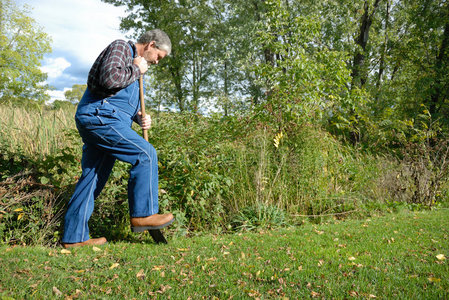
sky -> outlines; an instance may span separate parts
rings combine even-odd
[[[20,7],[27,5],[30,9],[30,16],[41,26],[43,31],[51,37],[52,52],[44,56],[41,69],[48,74],[47,83],[56,89],[48,92],[53,100],[63,100],[65,91],[75,84],[86,84],[88,72],[95,59],[106,46],[115,39],[130,40],[130,34],[119,31],[120,18],[126,16],[126,7],[118,7],[104,3],[99,0],[15,0],[16,4]]]

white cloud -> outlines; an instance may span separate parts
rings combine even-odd
[[[96,0],[21,0],[21,2],[26,3],[34,7],[32,14],[35,19],[52,38],[53,40],[52,46],[53,50],[62,51],[78,56],[82,62],[92,64],[96,57],[109,43],[118,38],[125,38],[123,33],[119,32],[120,18],[126,16],[125,7],[118,7]]]
[[[72,65],[71,64],[71,63],[64,58],[62,57],[58,57],[56,58],[46,58],[43,63],[43,66],[41,67],[41,71],[45,73],[47,73],[49,81],[50,80],[57,78],[62,75],[63,71]]]
[[[73,84],[85,83],[89,69],[101,51],[111,42],[116,39],[127,39],[125,33],[119,32],[120,18],[126,16],[126,7],[116,7],[98,0],[15,0],[18,5],[26,5],[31,7],[31,16],[38,24],[52,39],[51,45],[53,52],[47,55],[42,62],[42,71],[48,73],[47,83],[57,88],[61,94],[64,88],[72,87]]]
[[[47,93],[50,97],[50,99],[47,103],[47,104],[51,104],[52,103],[56,100],[66,100],[64,93],[68,90],[71,90],[71,88],[65,88],[61,91],[62,90],[48,90]]]

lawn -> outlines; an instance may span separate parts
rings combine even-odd
[[[170,239],[169,245],[156,245],[148,238],[139,243],[124,242],[110,243],[104,246],[73,249],[69,251],[58,248],[7,246],[0,247],[0,295],[2,299],[42,298],[59,297],[68,299],[83,298],[95,299],[104,298],[146,299],[150,298],[171,299],[247,299],[352,298],[371,298],[440,299],[449,297],[449,210],[441,209],[436,211],[414,212],[404,211],[394,214],[361,220],[333,221],[327,224],[316,225],[306,222],[302,226],[229,235],[204,235],[199,237]]]

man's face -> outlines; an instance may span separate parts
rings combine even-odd
[[[154,41],[150,42],[145,48],[143,55],[144,59],[150,64],[157,64],[161,60],[167,55],[166,51],[156,48]]]

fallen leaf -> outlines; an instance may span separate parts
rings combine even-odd
[[[244,259],[246,258],[244,257],[246,257],[244,252],[241,252],[241,258]]]
[[[354,257],[349,257],[348,260],[353,261],[357,259]]]
[[[429,282],[439,282],[442,280],[440,278],[430,277],[428,278]]]
[[[439,260],[445,260],[446,258],[444,254],[438,254],[440,255],[436,255],[436,258]]]
[[[52,289],[54,293],[58,296],[62,296],[64,294],[56,287],[54,285]]]
[[[162,265],[160,266],[153,266],[152,271],[158,271],[164,269],[164,266]]]
[[[61,252],[61,254],[71,254],[71,251],[66,249],[62,249]]]
[[[23,208],[18,208],[13,211],[15,212],[19,212],[23,211]]]
[[[355,291],[350,291],[349,294],[351,297],[358,297],[358,293]]]
[[[93,248],[92,248],[94,252],[98,252],[103,251],[99,248],[94,246]]]
[[[19,220],[23,218],[24,214],[25,213],[22,213],[18,215],[17,220]]]
[[[320,297],[321,296],[320,293],[319,293],[312,291],[311,292],[311,296],[314,298]]]
[[[119,265],[119,263],[116,263],[112,264],[109,268],[110,270],[118,267]]]
[[[144,271],[142,268],[136,275],[137,278],[140,279],[144,279],[145,277]]]
[[[371,295],[370,293],[369,298],[376,298],[378,297],[372,294]]]

